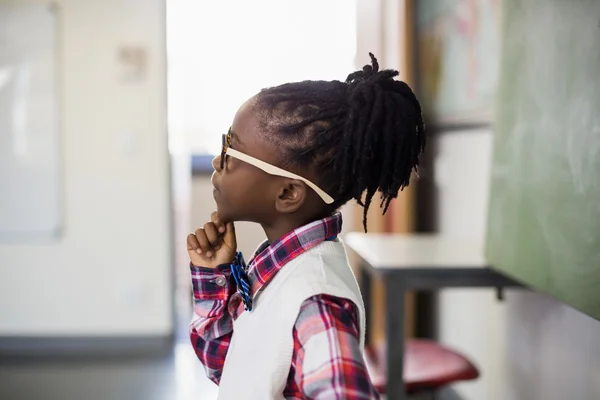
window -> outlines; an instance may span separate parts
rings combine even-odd
[[[310,79],[343,80],[353,70],[356,51],[356,3],[349,0],[227,0],[213,1],[191,0],[168,0],[167,5],[167,33],[170,148],[172,152],[190,152],[194,154],[216,154],[220,149],[220,135],[226,132],[239,106],[262,88],[288,82]]]

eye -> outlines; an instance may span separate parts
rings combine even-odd
[[[230,146],[231,139],[229,133],[227,134],[223,134],[222,139],[222,146],[220,164],[220,169],[222,170],[225,168],[226,164],[227,154],[226,156],[226,151]]]

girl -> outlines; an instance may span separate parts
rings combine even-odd
[[[376,58],[370,53],[372,63],[349,75],[346,81],[305,81],[264,89],[241,106],[223,140],[222,153],[212,161],[215,169],[212,179],[217,209],[210,221],[187,237],[187,248],[190,257],[195,306],[190,331],[193,346],[209,377],[220,386],[219,399],[378,399],[363,361],[365,322],[364,308],[358,286],[349,266],[342,242],[337,238],[343,219],[337,210],[352,198],[364,207],[363,223],[366,231],[367,211],[376,192],[381,192],[381,206],[385,214],[391,200],[406,186],[424,148],[425,134],[420,104],[407,84],[393,79],[399,72],[391,70],[380,70]],[[262,225],[267,237],[247,266],[237,251],[234,221],[252,221]]]

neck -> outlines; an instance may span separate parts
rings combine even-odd
[[[270,224],[262,224],[262,227],[265,232],[268,242],[272,243],[292,231],[298,228],[325,217],[327,216],[316,216],[306,217],[290,218],[292,215],[286,215],[285,218],[280,218]]]
[[[262,226],[267,238],[268,242],[272,243],[284,236],[286,234],[302,225],[296,226],[291,224],[287,226],[280,225],[282,226]]]

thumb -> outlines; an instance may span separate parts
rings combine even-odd
[[[233,222],[230,222],[226,224],[226,230],[223,237],[223,241],[225,245],[226,245],[235,251],[237,248],[237,242],[235,232],[235,227]]]

